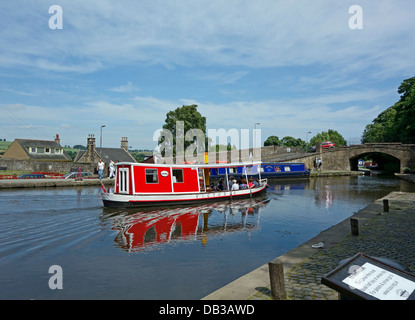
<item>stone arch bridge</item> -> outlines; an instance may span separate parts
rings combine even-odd
[[[301,154],[293,154],[283,159],[262,159],[263,162],[270,161],[305,162],[306,168],[314,168],[316,157],[322,158],[323,164],[323,170],[350,171],[357,170],[357,160],[366,154],[375,153],[385,154],[393,157],[397,161],[399,161],[400,172],[402,172],[405,167],[415,170],[415,144],[389,143],[366,143],[368,144],[357,145],[353,145],[346,147],[340,147],[313,153]]]

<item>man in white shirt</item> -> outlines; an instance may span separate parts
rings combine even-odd
[[[114,163],[112,159],[110,159],[109,170],[110,168],[109,176],[110,178],[114,178],[115,176],[115,167]]]
[[[239,190],[239,185],[236,180],[231,181],[233,182],[232,186],[232,190]]]
[[[105,163],[104,163],[101,158],[98,163],[97,168],[100,180],[101,179],[103,178],[103,171],[105,167]]]

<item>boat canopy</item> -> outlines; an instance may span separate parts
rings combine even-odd
[[[115,164],[118,165],[137,165],[149,167],[153,166],[160,167],[168,167],[181,168],[181,167],[185,168],[192,167],[201,169],[216,168],[238,167],[242,167],[257,166],[262,164],[262,162],[260,161],[253,161],[255,162],[227,163],[220,163],[198,164],[194,164],[190,163],[184,164],[168,164],[146,163],[141,163],[123,162],[119,162]]]

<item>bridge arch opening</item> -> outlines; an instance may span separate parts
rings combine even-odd
[[[373,169],[379,171],[392,174],[393,173],[400,173],[400,167],[401,163],[400,159],[396,157],[386,153],[376,152],[366,152],[368,153],[363,153],[355,156],[349,159],[351,171],[359,171],[359,161],[363,161],[367,164],[371,162],[374,164]]]

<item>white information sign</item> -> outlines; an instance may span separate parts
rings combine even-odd
[[[350,286],[351,289],[356,289],[381,300],[406,300],[412,293],[415,289],[415,282],[411,281],[396,274],[383,269],[370,263],[367,262],[361,266],[351,266],[349,270],[350,271],[350,275],[342,281]]]

